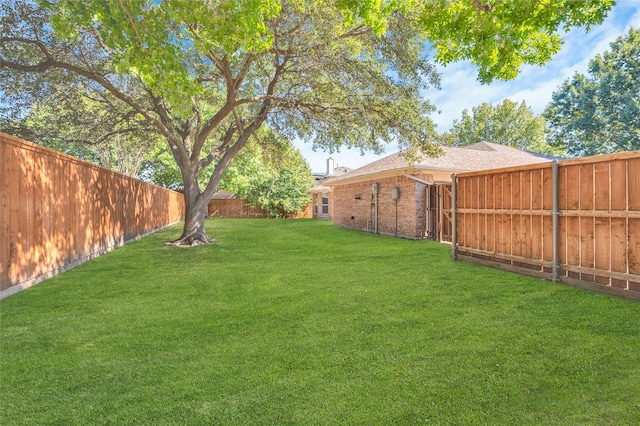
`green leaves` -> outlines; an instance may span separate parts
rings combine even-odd
[[[228,54],[238,50],[265,50],[273,44],[273,35],[268,31],[267,22],[271,19],[275,19],[281,12],[281,2],[274,0],[228,0],[209,2],[195,2],[187,0],[176,0],[165,5],[170,17],[183,25],[182,31],[190,36],[192,40],[200,43],[196,47],[202,54],[212,49],[220,49]]]
[[[352,25],[358,23],[359,19],[365,25],[371,28],[376,35],[383,35],[388,29],[389,16],[398,11],[403,12],[409,11],[416,1],[411,0],[392,0],[388,1],[378,0],[338,0],[336,3],[342,10],[345,15],[345,19],[346,23]]]
[[[553,55],[559,51],[562,43],[558,30],[576,26],[584,26],[588,29],[591,25],[600,23],[614,4],[614,0],[586,0],[582,1],[562,0],[552,0],[538,1],[531,0],[496,2],[477,0],[462,0],[442,1],[435,0],[419,2],[423,5],[418,16],[425,36],[432,44],[436,50],[435,59],[443,64],[461,60],[469,60],[479,68],[479,81],[489,83],[495,79],[508,80],[516,77],[522,64],[541,65],[549,61]]]
[[[272,216],[277,217],[284,213],[299,213],[310,203],[311,197],[305,192],[314,185],[314,180],[308,165],[302,156],[299,150],[295,149],[290,141],[276,136],[272,131],[268,130],[260,133],[259,138],[245,148],[244,152],[236,157],[233,163],[226,171],[221,184],[221,188],[230,192],[235,193],[238,197],[247,199],[249,203],[255,204],[266,210]]]
[[[191,106],[190,96],[202,94],[204,88],[198,81],[193,71],[193,60],[200,61],[213,52],[232,53],[238,51],[264,50],[271,46],[274,37],[267,29],[267,21],[276,17],[280,12],[280,2],[273,0],[269,1],[251,0],[237,1],[197,2],[180,0],[152,2],[144,0],[81,2],[74,0],[45,0],[42,5],[52,11],[52,25],[60,37],[69,41],[80,38],[83,32],[94,31],[99,35],[100,41],[111,53],[115,71],[124,75],[133,75],[139,78],[158,95],[170,100],[175,113],[184,116],[188,114]]]
[[[570,156],[576,157],[640,149],[640,31],[631,29],[627,36],[618,38],[612,45],[609,51],[591,60],[588,75],[577,74],[567,80],[563,84],[552,96],[552,101],[547,107],[544,114],[549,123],[549,136],[551,144],[566,149]]]
[[[54,12],[52,22],[58,35],[68,40],[75,39],[89,26],[98,32],[104,45],[115,52],[117,70],[122,73],[132,73],[179,104],[181,99],[171,94],[195,95],[202,89],[194,80],[188,59],[192,52],[203,58],[214,52],[232,54],[239,52],[263,51],[272,47],[276,37],[269,23],[288,12],[305,14],[305,8],[324,7],[329,12],[330,5],[312,5],[301,0],[282,2],[278,0],[225,0],[209,2],[181,0],[151,2],[144,0],[81,2],[74,0],[40,0],[43,5]],[[479,67],[479,80],[487,83],[495,79],[511,79],[516,77],[522,64],[542,65],[558,52],[562,43],[558,30],[576,26],[590,26],[601,22],[613,4],[613,0],[587,0],[581,1],[559,0],[504,2],[422,0],[368,0],[362,1],[338,0],[335,4],[342,15],[342,28],[352,28],[360,25],[369,27],[378,37],[386,33],[395,14],[403,14],[435,48],[435,59],[443,64],[467,59]]]
[[[524,101],[520,104],[507,99],[495,106],[485,103],[473,108],[471,115],[467,110],[463,111],[462,120],[455,120],[451,131],[443,135],[444,141],[449,145],[466,145],[482,141],[486,141],[535,152],[554,155],[560,155],[562,150],[554,149],[546,143],[545,134],[545,120],[534,114]]]

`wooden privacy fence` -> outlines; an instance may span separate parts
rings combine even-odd
[[[257,206],[252,206],[244,199],[211,199],[208,205],[208,214],[210,217],[227,218],[265,218],[270,217],[267,211]],[[281,217],[294,218],[312,218],[312,207],[310,203],[300,214],[286,214],[281,211]]]
[[[210,217],[231,218],[264,218],[268,217],[267,212],[261,208],[248,205],[245,199],[211,199],[208,205],[208,213]]]
[[[180,220],[184,215],[184,198],[182,194],[149,184],[58,152],[0,133],[0,297],[4,297],[148,233]]]
[[[505,169],[458,174],[453,180],[453,225],[452,257],[490,264],[566,283],[640,299],[640,152],[631,152]]]

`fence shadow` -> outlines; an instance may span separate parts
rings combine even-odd
[[[185,210],[183,194],[140,181],[113,171],[8,135],[0,132],[0,269],[0,299],[149,233],[183,219]]]

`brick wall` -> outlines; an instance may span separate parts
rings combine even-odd
[[[374,232],[375,226],[376,197],[372,193],[372,184],[377,183],[379,187],[377,198],[377,215],[378,233],[409,238],[424,238],[425,234],[426,212],[425,185],[403,176],[398,176],[372,181],[335,186],[333,194],[334,198],[334,223],[338,226]],[[392,197],[392,188],[399,188],[400,196],[396,201]]]
[[[312,202],[309,207],[311,212],[312,217],[316,219],[332,219],[334,214],[334,197],[332,192],[314,192],[312,195]],[[326,194],[328,201],[328,212],[323,214],[323,207],[322,200],[323,194]]]

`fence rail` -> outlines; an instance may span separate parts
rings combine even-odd
[[[267,211],[259,207],[249,206],[244,199],[212,199],[208,205],[208,213],[210,217],[231,218],[264,218],[268,217]]]
[[[498,264],[570,284],[596,283],[601,290],[640,299],[640,152],[632,152],[551,163],[515,168],[459,174],[454,179],[456,196],[454,210],[456,226],[452,256],[481,262]]]
[[[227,218],[266,218],[270,217],[268,212],[258,206],[252,206],[244,199],[211,199],[208,205],[208,214],[210,217]],[[280,216],[288,218],[312,218],[312,207],[309,203],[300,214],[288,214],[281,211]]]
[[[4,297],[148,233],[180,220],[184,215],[184,198],[182,194],[149,184],[78,159],[8,135],[0,133],[0,297]]]

